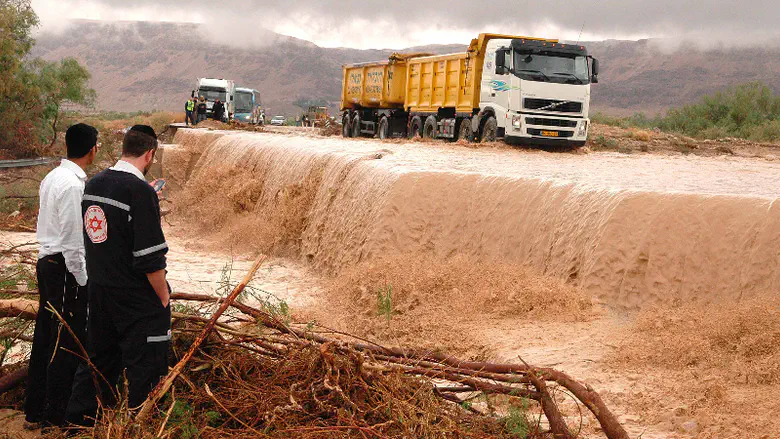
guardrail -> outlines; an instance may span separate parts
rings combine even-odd
[[[0,160],[0,169],[9,168],[16,168],[38,166],[56,162],[61,159],[57,157],[43,157],[41,158],[26,159],[6,160]]]

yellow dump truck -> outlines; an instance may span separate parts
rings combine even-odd
[[[465,139],[471,141],[493,141],[500,137],[513,143],[540,145],[581,146],[585,143],[589,126],[588,112],[590,96],[590,84],[598,82],[598,61],[589,56],[583,45],[562,43],[555,40],[496,34],[480,34],[469,46],[465,52],[443,55],[413,54],[394,54],[385,61],[347,65],[343,66],[343,84],[341,104],[344,137],[376,136],[380,138],[414,136],[418,135],[429,138]]]

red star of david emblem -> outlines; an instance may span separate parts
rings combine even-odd
[[[94,217],[90,219],[89,223],[89,227],[93,232],[97,232],[97,231],[102,229],[102,225],[103,221],[100,220],[96,217]]]

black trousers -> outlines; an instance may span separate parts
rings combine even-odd
[[[67,271],[62,253],[38,259],[36,272],[39,288],[39,308],[34,331],[24,409],[27,422],[45,422],[55,425],[62,425],[76,370],[81,361],[77,356],[64,350],[80,353],[76,342],[53,313],[47,310],[49,303],[59,312],[80,340],[85,342],[87,302],[87,288],[78,286],[72,274]]]
[[[67,408],[66,421],[73,424],[87,426],[93,423],[98,407],[96,395],[104,406],[113,406],[117,401],[116,396],[122,394],[119,389],[126,378],[127,384],[128,404],[132,409],[142,404],[150,392],[168,372],[168,352],[171,335],[170,329],[171,319],[170,306],[164,308],[153,289],[127,289],[106,287],[90,282],[89,289],[88,348],[90,359],[100,374],[93,377],[94,372],[86,365],[81,365],[76,373],[72,394]],[[99,385],[97,389],[94,384],[95,378]]]

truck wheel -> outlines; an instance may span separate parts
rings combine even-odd
[[[381,118],[381,119],[378,126],[377,135],[378,138],[383,140],[388,138],[389,136],[389,123],[388,118],[385,116]]]
[[[458,139],[461,139],[470,142],[472,141],[473,133],[471,122],[471,119],[465,117],[460,123],[458,135]]]
[[[342,136],[346,138],[352,137],[351,136],[351,128],[350,119],[348,114],[345,114],[342,121]]]
[[[426,118],[423,131],[423,138],[436,139],[437,123],[435,116],[431,115]]]
[[[356,138],[361,137],[361,127],[360,118],[358,114],[355,114],[352,120],[351,127],[352,134],[351,138],[352,137]]]
[[[409,138],[413,138],[416,136],[422,136],[422,119],[418,116],[414,116],[410,123],[410,128],[408,134]]]
[[[496,141],[497,123],[496,118],[493,116],[488,117],[483,126],[481,137],[481,142],[492,142]]]

